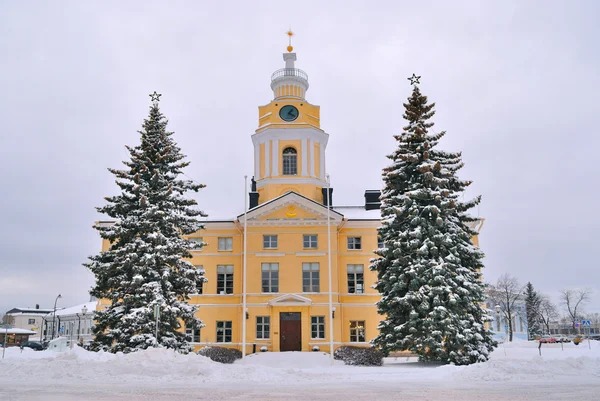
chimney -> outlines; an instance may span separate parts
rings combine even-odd
[[[365,193],[365,208],[366,210],[370,210],[379,209],[381,206],[380,195],[381,197],[381,191],[379,190],[366,190]]]
[[[323,201],[323,205],[332,207],[331,206],[333,203],[333,199],[332,195],[333,191],[333,188],[329,188],[329,200],[331,204],[328,204],[328,197],[327,192],[328,188],[327,187],[323,187],[322,189]]]
[[[39,309],[39,304],[36,304],[35,307],[35,309]]]
[[[256,182],[254,178],[255,177],[252,177],[251,182],[251,191],[249,194],[249,209],[251,209],[257,206],[258,206],[259,197],[259,193],[257,191]]]

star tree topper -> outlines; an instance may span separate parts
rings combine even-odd
[[[420,84],[419,79],[420,81],[421,76],[417,76],[413,73],[411,77],[407,78],[410,82],[411,85],[416,85]]]
[[[158,94],[155,90],[153,93],[149,95],[151,97],[151,101],[154,102],[158,102],[160,100],[160,96],[162,96],[162,94]]]

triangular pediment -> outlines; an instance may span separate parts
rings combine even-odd
[[[297,294],[284,294],[269,301],[268,304],[271,306],[306,306],[312,304],[312,300],[308,298],[301,296]]]
[[[281,196],[270,201],[264,203],[250,210],[247,214],[248,224],[251,225],[322,225],[327,224],[328,208],[323,205],[294,192],[289,192]],[[343,215],[333,210],[329,210],[329,216],[331,225],[339,225],[342,221]],[[238,217],[240,224],[244,224],[246,216],[243,214]]]

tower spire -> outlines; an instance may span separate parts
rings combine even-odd
[[[289,39],[289,43],[287,47],[287,51],[291,53],[293,51],[292,40],[292,36],[294,36],[294,34],[290,28],[286,33]]]

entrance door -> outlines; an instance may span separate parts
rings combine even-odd
[[[280,351],[302,351],[301,334],[301,312],[280,312]]]

